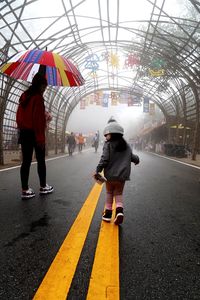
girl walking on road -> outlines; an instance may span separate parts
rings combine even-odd
[[[124,215],[123,208],[123,192],[125,184],[125,181],[130,180],[131,164],[132,161],[135,165],[139,164],[139,158],[137,155],[133,154],[131,148],[124,138],[123,139],[124,130],[112,117],[108,122],[108,124],[104,130],[104,135],[107,141],[104,143],[103,152],[99,162],[96,168],[96,173],[93,178],[98,178],[97,174],[104,171],[104,175],[107,180],[105,183],[106,185],[106,197],[105,210],[102,217],[104,221],[110,222],[112,217],[112,207],[114,198],[115,196],[116,208],[116,212],[114,222],[117,226],[123,222]]]

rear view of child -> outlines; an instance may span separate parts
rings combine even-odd
[[[116,213],[115,217],[114,222],[117,226],[123,222],[124,215],[123,208],[123,193],[125,181],[130,180],[131,164],[132,161],[135,165],[139,164],[139,157],[133,154],[131,148],[124,138],[123,139],[124,130],[112,117],[108,122],[108,123],[104,130],[104,134],[106,141],[103,148],[103,152],[99,162],[96,168],[96,174],[104,170],[104,175],[107,180],[105,183],[106,187],[106,197],[105,210],[102,217],[104,221],[110,222],[112,217],[112,206],[114,198],[116,203]]]

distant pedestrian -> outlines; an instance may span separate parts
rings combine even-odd
[[[72,156],[76,146],[76,141],[75,136],[73,132],[71,132],[71,133],[68,137],[67,139],[68,149],[69,156]]]
[[[79,133],[79,134],[77,138],[78,148],[79,152],[82,152],[82,150],[85,140],[83,135],[81,134],[83,133]]]
[[[130,180],[131,162],[139,165],[139,158],[137,155],[133,154],[130,145],[123,139],[124,130],[113,118],[108,121],[108,125],[104,128],[104,135],[107,141],[104,143],[102,156],[96,168],[96,172],[94,178],[100,172],[104,171],[104,175],[107,180],[105,183],[106,185],[106,197],[105,210],[102,217],[104,221],[110,222],[112,217],[112,208],[114,197],[115,197],[116,206],[116,210],[114,222],[117,226],[123,222],[124,215],[123,208],[123,193],[125,181]]]
[[[26,199],[31,198],[35,196],[35,192],[28,186],[30,167],[31,163],[33,154],[33,149],[35,152],[37,163],[37,169],[39,177],[40,185],[39,194],[48,194],[53,192],[53,187],[48,185],[46,182],[46,174],[45,151],[45,132],[47,124],[51,121],[51,117],[50,113],[46,112],[45,109],[43,94],[47,86],[47,79],[40,74],[38,72],[33,78],[31,86],[22,94],[19,100],[19,105],[17,110],[16,119],[17,124],[19,131],[19,143],[21,144],[22,158],[22,162],[20,172],[22,191],[21,198]]]
[[[96,152],[97,152],[99,145],[99,131],[96,131],[95,135],[92,142],[92,146],[94,147],[95,151]]]

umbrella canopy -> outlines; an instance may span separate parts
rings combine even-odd
[[[84,80],[81,74],[75,66],[69,60],[62,56],[58,54],[49,51],[35,50],[30,50],[24,51],[18,53],[2,66],[0,68],[1,72],[10,76],[16,79],[19,79],[31,82],[34,76],[37,72],[42,72],[45,76],[49,85],[56,86],[68,86],[66,87],[79,86],[84,84]]]

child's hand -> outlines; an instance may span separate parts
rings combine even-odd
[[[134,159],[134,164],[137,165],[140,163],[140,160],[138,155],[133,155],[135,156]]]
[[[93,175],[94,180],[97,180],[98,178],[98,173],[95,172]]]
[[[97,183],[101,184],[105,182],[106,180],[107,182],[107,179],[99,173],[95,173],[94,175],[94,179],[95,179]]]
[[[96,181],[98,178],[98,173],[94,173],[93,176],[93,177]]]

